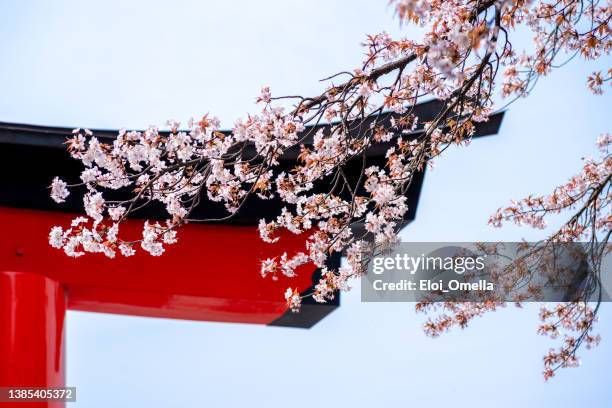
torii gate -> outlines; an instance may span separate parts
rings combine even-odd
[[[79,163],[68,156],[63,143],[72,129],[7,123],[0,123],[0,220],[0,378],[0,386],[31,387],[62,387],[65,383],[64,321],[66,309],[126,315],[309,328],[339,306],[339,295],[331,302],[322,305],[306,298],[300,313],[288,313],[282,293],[287,286],[298,287],[301,293],[308,291],[316,280],[318,271],[304,266],[296,279],[281,278],[277,281],[261,280],[258,260],[284,252],[290,253],[304,249],[304,237],[287,234],[275,245],[262,243],[254,226],[261,217],[272,218],[280,209],[280,202],[253,199],[232,219],[224,224],[188,225],[181,228],[179,243],[168,248],[162,257],[152,257],[141,252],[132,257],[110,260],[101,255],[89,255],[74,260],[48,246],[47,237],[51,226],[68,224],[74,215],[66,212],[81,212],[81,204],[74,195],[61,207],[49,199],[47,186],[55,175],[78,180]],[[417,173],[407,194],[409,209],[405,221],[414,220],[424,175]],[[498,133],[504,112],[492,116],[488,122],[476,125],[476,137]],[[432,101],[416,105],[415,114],[423,121],[431,120],[440,109],[441,101]],[[384,144],[368,152],[368,164],[384,164]],[[196,210],[209,216],[219,215],[222,209],[206,201]],[[143,221],[130,219],[122,229],[140,231]],[[95,130],[94,134],[101,139],[115,137],[116,131]],[[32,405],[22,404],[17,406],[65,406],[61,403],[40,402]],[[336,267],[340,260],[337,255],[329,261]],[[289,155],[281,165],[290,165],[293,158]],[[141,213],[142,217],[153,218],[156,213]],[[393,114],[387,114],[384,120],[389,121]]]

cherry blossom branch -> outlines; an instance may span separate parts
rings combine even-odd
[[[168,121],[168,133],[154,126],[142,132],[121,131],[112,143],[101,143],[90,131],[77,129],[67,145],[71,155],[85,165],[81,177],[86,217],[77,217],[69,227],[53,227],[49,238],[51,245],[74,257],[90,252],[131,257],[138,247],[156,257],[163,254],[165,246],[177,242],[177,229],[186,223],[226,220],[238,213],[250,197],[281,199],[284,206],[275,220],[260,220],[259,231],[263,241],[276,242],[279,229],[307,235],[304,252],[282,255],[261,261],[261,274],[276,279],[281,275],[294,277],[299,266],[310,262],[320,268],[323,275],[312,293],[302,294],[292,287],[284,294],[290,309],[298,311],[303,295],[325,303],[339,290],[349,290],[351,281],[365,272],[369,259],[396,242],[408,210],[406,196],[415,174],[429,166],[452,145],[468,145],[478,123],[486,121],[494,111],[494,93],[513,99],[526,96],[538,80],[560,65],[554,62],[563,54],[574,54],[591,61],[611,51],[610,6],[598,1],[454,0],[391,0],[400,22],[425,26],[425,34],[419,41],[395,39],[385,33],[368,36],[365,43],[366,56],[360,67],[328,76],[325,81],[347,76],[347,81],[329,87],[317,96],[274,96],[266,86],[258,97],[259,113],[237,120],[231,132],[221,132],[218,119],[206,115],[182,128],[177,121]],[[610,226],[610,156],[586,163],[583,174],[548,197],[530,198],[498,212],[491,220],[496,225],[508,220],[542,228],[545,215],[583,205],[560,230],[546,241],[587,239],[608,241]],[[426,331],[435,335],[456,324],[463,328],[471,319],[502,306],[499,302],[451,303],[440,306],[445,312],[438,321],[426,323]],[[145,221],[141,240],[122,239],[118,227],[138,210],[155,203],[163,205],[169,216],[165,223]],[[534,32],[534,50],[518,54],[510,41],[517,26]],[[198,218],[191,215],[204,199],[224,206],[227,216]],[[430,120],[417,117],[414,107],[425,97],[442,101],[440,110]],[[612,70],[595,72],[587,80],[590,90],[599,95],[612,77]],[[61,203],[68,195],[68,184],[56,177],[51,187],[51,198]],[[325,264],[332,252],[346,253],[347,265],[332,271]],[[576,351],[569,348],[549,361],[571,364]],[[587,327],[578,321],[590,313],[582,308],[567,328]],[[372,151],[384,149],[386,163],[372,162]],[[294,159],[292,170],[283,169],[280,162]],[[587,336],[584,332],[572,345],[578,347]],[[517,280],[516,285],[526,285],[529,281]]]

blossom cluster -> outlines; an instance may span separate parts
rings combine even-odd
[[[135,244],[156,257],[164,252],[164,246],[176,242],[175,228],[187,222],[187,217],[204,190],[210,200],[223,203],[229,212],[235,212],[251,189],[261,195],[269,194],[272,171],[264,169],[272,163],[276,163],[283,150],[294,143],[303,126],[297,118],[283,114],[282,109],[264,109],[262,115],[250,117],[246,122],[237,122],[234,132],[229,135],[219,131],[219,120],[205,116],[199,121],[189,120],[188,130],[179,131],[180,122],[168,121],[169,132],[162,132],[154,126],[142,132],[121,130],[111,144],[100,141],[88,130],[75,129],[67,144],[72,157],[81,161],[85,168],[81,174],[81,181],[87,190],[82,199],[87,218],[79,217],[71,228],[54,227],[52,234],[52,245],[63,249],[71,256],[79,256],[87,252],[100,252],[113,258],[118,250],[125,256],[133,255]],[[142,239],[135,241],[125,241],[118,238],[119,226],[126,217],[143,206],[156,201],[163,204],[169,216],[164,225],[144,223]],[[231,150],[249,143],[254,144],[258,154],[265,158],[263,163],[254,164],[243,160],[240,154]],[[51,197],[57,202],[63,202],[69,196],[68,183],[56,177],[51,186]],[[132,195],[124,200],[108,200],[106,192],[110,190],[128,190]]]
[[[587,304],[583,302],[559,303],[552,309],[543,305],[540,312],[540,325],[537,332],[553,339],[558,338],[563,332],[563,341],[557,349],[550,349],[543,359],[544,365],[544,378],[547,380],[555,375],[555,371],[561,367],[576,367],[581,363],[575,353],[578,347],[583,341],[588,349],[597,346],[601,339],[599,335],[592,334],[593,325],[597,319],[593,309]]]
[[[573,177],[566,183],[554,189],[552,193],[544,196],[530,196],[518,201],[514,201],[510,206],[498,209],[496,213],[490,217],[489,223],[497,227],[502,226],[504,221],[512,221],[518,225],[526,225],[541,229],[546,227],[546,217],[551,214],[558,214],[565,210],[581,208],[553,237],[555,241],[571,242],[580,240],[597,233],[606,233],[612,229],[612,195],[609,190],[612,183],[612,153],[609,148],[612,143],[612,135],[604,134],[598,140],[598,145],[601,155],[599,159],[586,158],[581,172]],[[593,218],[594,222],[580,222],[584,217],[588,221]]]

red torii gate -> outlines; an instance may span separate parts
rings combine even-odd
[[[66,309],[129,315],[211,321],[246,323],[309,328],[339,306],[339,295],[333,302],[322,304],[306,299],[301,312],[296,314],[287,311],[282,293],[288,286],[296,287],[303,293],[309,290],[318,277],[314,266],[302,266],[296,278],[262,279],[258,271],[260,260],[286,251],[290,254],[304,249],[304,237],[284,233],[277,244],[268,244],[261,241],[254,226],[260,217],[272,217],[281,208],[278,202],[251,200],[229,224],[188,225],[181,228],[178,244],[169,247],[162,257],[152,257],[141,252],[132,257],[110,260],[101,255],[90,255],[74,259],[48,246],[47,237],[51,226],[68,224],[75,215],[64,211],[79,212],[80,204],[73,196],[62,208],[49,200],[47,187],[54,175],[78,179],[79,164],[67,155],[63,143],[72,129],[4,123],[0,123],[0,226],[2,230],[0,237],[0,386],[23,387],[63,387],[65,382],[64,322]],[[407,195],[410,209],[406,216],[407,223],[414,219],[425,172],[417,174]],[[504,113],[499,113],[477,127],[475,136],[497,134]],[[415,106],[415,112],[423,121],[433,117],[440,110],[440,102],[432,101]],[[384,163],[385,146],[379,146],[368,155],[368,165]],[[123,228],[123,232],[138,234],[142,227],[142,220],[129,220]],[[209,214],[221,211],[210,202],[198,210]],[[117,131],[93,131],[101,139],[113,137]],[[18,406],[61,406],[65,404],[43,402]],[[330,260],[334,268],[341,260],[336,256]],[[294,158],[289,155],[285,163],[288,167]],[[143,213],[142,217],[155,217],[155,213]]]

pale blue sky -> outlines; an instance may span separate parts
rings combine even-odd
[[[138,406],[163,407],[399,406],[504,407],[606,407],[612,400],[609,372],[612,359],[612,307],[603,305],[598,329],[603,338],[600,348],[583,353],[583,367],[565,370],[547,384],[541,378],[541,357],[551,344],[536,334],[537,316],[535,305],[519,311],[512,308],[479,319],[468,328],[431,341],[421,333],[422,316],[414,316],[412,304],[361,304],[358,287],[342,298],[342,307],[309,331],[233,324],[202,323],[69,312],[68,321],[68,385],[78,387],[78,407]],[[227,128],[243,113],[254,110],[253,101],[261,86],[268,83],[276,94],[317,94],[321,89],[318,79],[356,65],[362,57],[359,45],[366,33],[400,30],[385,0],[220,2],[204,1],[31,1],[5,0],[0,3],[0,121],[88,127],[141,127],[171,118],[184,119],[207,112],[218,115]],[[586,90],[585,78],[596,66],[577,60],[540,82],[532,96],[509,109],[499,135],[450,152],[427,174],[416,221],[404,231],[403,238],[415,241],[448,241],[540,239],[546,232],[509,227],[498,231],[485,225],[489,214],[512,198],[548,191],[578,170],[581,156],[592,154],[595,137],[609,129],[611,96],[593,96]]]

